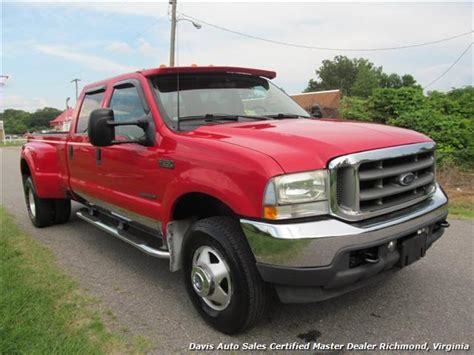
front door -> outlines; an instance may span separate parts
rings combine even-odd
[[[126,217],[155,229],[160,227],[161,198],[158,194],[158,154],[155,147],[148,147],[138,144],[127,143],[114,145],[109,147],[100,148],[100,160],[96,163],[101,165],[102,177],[101,185],[103,190],[100,197],[109,204],[110,209]],[[114,118],[116,122],[134,121],[149,114],[148,106],[144,98],[142,89],[138,80],[129,80],[124,82],[120,82],[115,85],[108,105],[114,112]],[[115,132],[117,140],[131,140],[141,138],[145,132],[137,126],[117,126]]]

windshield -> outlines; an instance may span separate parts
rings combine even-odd
[[[200,73],[198,74],[180,74],[178,83],[178,75],[161,75],[152,79],[152,83],[157,95],[162,113],[170,126],[176,129],[179,111],[180,128],[188,130],[204,124],[228,123],[229,120],[219,119],[225,116],[236,116],[240,120],[245,121],[254,118],[266,119],[277,118],[296,118],[300,117],[309,118],[309,114],[281,90],[269,81],[260,77],[242,74],[216,73]],[[212,116],[213,120],[205,119]],[[177,92],[179,87],[179,101]],[[203,116],[203,120],[198,119]]]

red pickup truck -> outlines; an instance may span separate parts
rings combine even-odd
[[[31,135],[22,149],[21,166],[27,209],[33,225],[40,227],[67,222],[71,212],[71,200],[81,203],[77,216],[154,257],[169,259],[170,271],[182,269],[188,295],[203,318],[214,327],[229,334],[249,328],[261,318],[274,291],[282,302],[311,302],[331,298],[369,283],[418,260],[447,227],[447,197],[435,179],[435,143],[424,135],[404,129],[375,124],[312,117],[270,81],[276,72],[246,68],[209,66],[205,67],[167,67],[144,70],[93,83],[84,88],[74,113],[70,131],[60,134]]]

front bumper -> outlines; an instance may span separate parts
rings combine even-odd
[[[434,195],[422,203],[400,211],[362,222],[350,223],[327,217],[316,221],[286,224],[264,222],[245,219],[241,219],[241,225],[257,262],[258,270],[265,281],[275,285],[282,302],[310,302],[330,298],[362,286],[370,280],[382,277],[385,272],[389,271],[400,262],[400,248],[388,252],[388,242],[395,240],[399,242],[420,234],[426,234],[426,249],[444,233],[443,223],[447,216],[447,197],[439,186]],[[366,252],[377,255],[377,263],[354,262],[354,258]]]

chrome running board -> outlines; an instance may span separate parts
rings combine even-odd
[[[160,250],[156,248],[147,245],[137,237],[130,233],[126,231],[107,224],[105,223],[95,216],[91,215],[87,209],[82,209],[76,212],[76,214],[79,218],[97,227],[102,230],[131,245],[143,252],[151,256],[158,258],[165,259],[169,259],[170,255],[169,251],[164,250]]]

